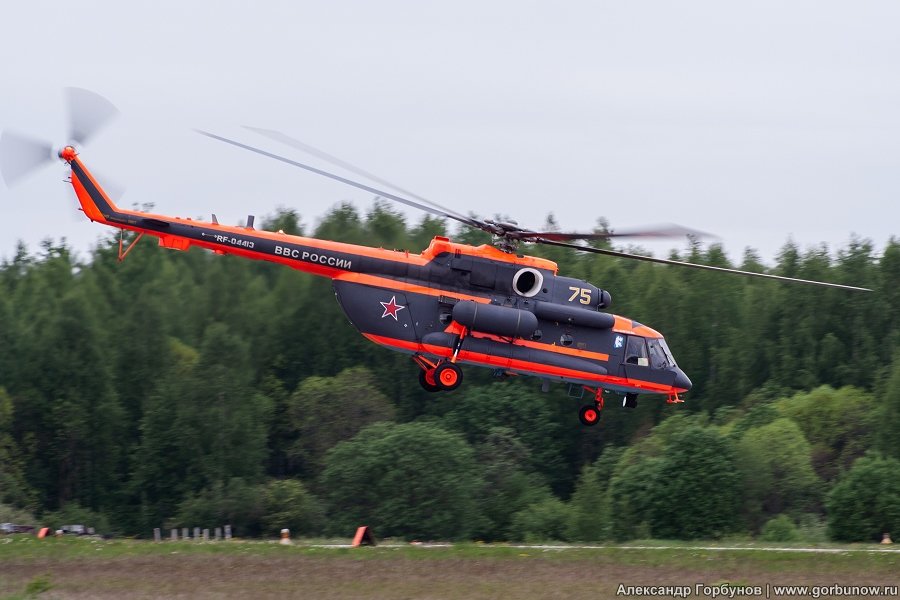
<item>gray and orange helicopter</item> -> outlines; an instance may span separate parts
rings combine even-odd
[[[276,131],[257,129],[252,130],[376,182],[380,189],[213,133],[199,131],[205,136],[491,234],[493,245],[471,246],[438,235],[420,254],[257,230],[250,215],[245,226],[221,225],[214,214],[210,222],[123,209],[115,204],[82,162],[77,149],[118,112],[106,99],[84,89],[67,88],[71,142],[62,148],[5,130],[0,138],[0,170],[9,185],[45,163],[61,158],[71,168],[70,181],[84,214],[92,221],[137,234],[126,248],[120,238],[119,257],[121,261],[144,235],[154,236],[164,248],[185,251],[194,246],[225,254],[273,262],[331,279],[337,300],[351,323],[371,342],[411,355],[418,367],[421,386],[430,392],[457,390],[463,380],[462,364],[487,367],[499,374],[531,375],[542,379],[546,390],[551,382],[566,382],[589,392],[591,401],[580,408],[579,417],[585,426],[598,423],[606,391],[622,394],[624,407],[636,407],[638,394],[659,394],[673,404],[692,387],[660,333],[629,318],[606,312],[611,304],[611,294],[584,280],[559,275],[556,262],[518,253],[520,244],[544,244],[604,255],[719,272],[860,291],[867,289],[643,256],[615,250],[580,245],[572,242],[631,237],[669,237],[699,233],[675,225],[631,232],[569,233],[523,229],[515,223],[469,217],[408,192],[334,157]]]

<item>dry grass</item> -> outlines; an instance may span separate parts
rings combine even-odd
[[[900,554],[883,555],[860,553],[818,555],[770,552],[760,550],[715,552],[693,548],[633,550],[621,549],[547,550],[467,545],[450,548],[399,548],[325,549],[242,543],[212,544],[128,542],[91,542],[87,540],[49,540],[0,546],[0,597],[21,593],[30,581],[47,576],[53,587],[39,598],[319,598],[325,599],[352,598],[613,598],[620,583],[627,585],[682,585],[731,583],[736,584],[900,584]]]

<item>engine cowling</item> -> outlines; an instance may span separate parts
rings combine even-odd
[[[547,302],[538,302],[535,306],[535,315],[542,319],[573,325],[591,327],[599,329],[611,329],[615,323],[615,318],[612,314],[603,312],[586,310],[572,306],[558,304]]]
[[[607,309],[611,306],[612,300],[610,293],[582,280],[566,277],[556,276],[554,280],[552,302],[563,305],[570,305],[577,308],[593,310]]]

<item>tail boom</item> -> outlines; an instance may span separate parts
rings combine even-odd
[[[178,250],[187,250],[192,246],[203,247],[219,254],[235,254],[243,257],[274,262],[317,275],[334,278],[351,273],[386,273],[398,272],[408,264],[424,264],[428,261],[421,255],[265,231],[257,230],[250,227],[228,226],[217,223],[121,209],[113,202],[77,156],[70,146],[58,154],[72,167],[71,183],[83,211],[90,220],[109,226],[158,237],[160,246]]]

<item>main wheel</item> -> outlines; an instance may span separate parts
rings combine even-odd
[[[419,382],[423,389],[429,392],[437,392],[442,390],[434,381],[433,374],[433,370],[427,371],[423,369],[419,373]]]
[[[623,407],[626,408],[633,409],[637,407],[637,401],[638,395],[634,393],[625,393],[623,400]]]
[[[455,363],[446,362],[442,362],[435,368],[433,377],[436,385],[442,390],[449,391],[456,389],[462,382],[463,377],[461,369]]]
[[[582,424],[589,426],[597,425],[600,419],[600,412],[595,405],[586,405],[581,407],[579,414],[579,418]]]

